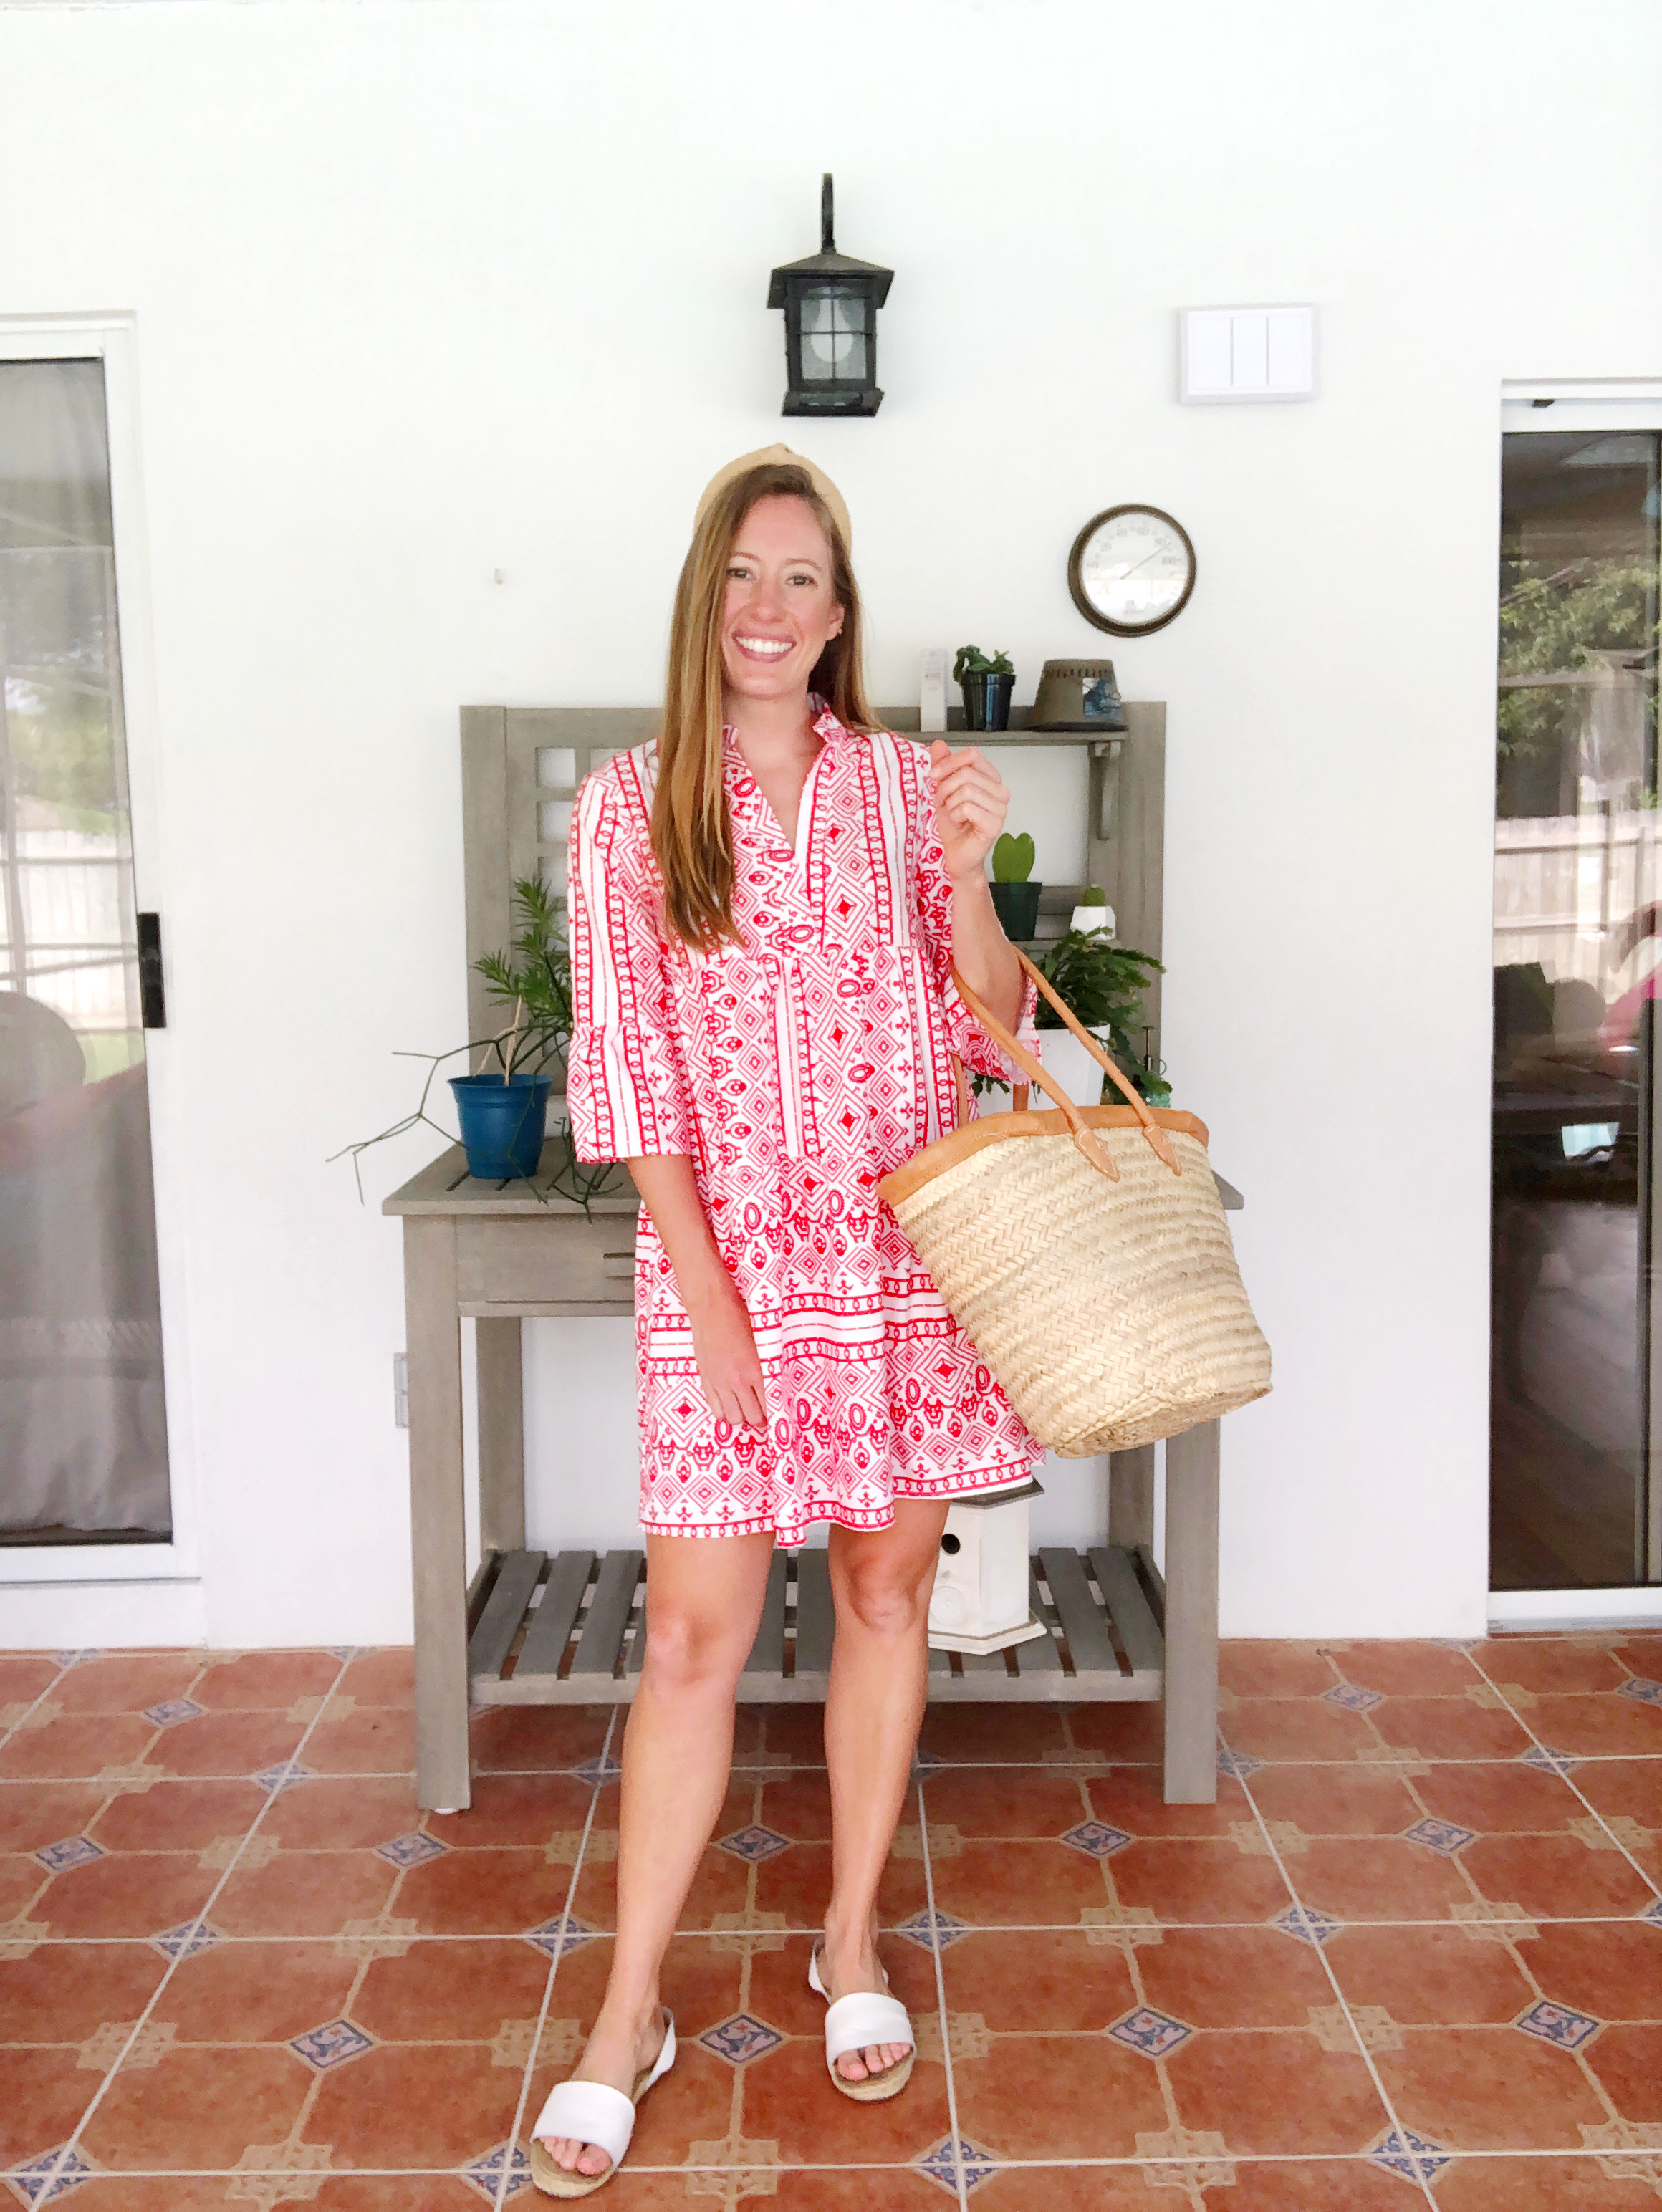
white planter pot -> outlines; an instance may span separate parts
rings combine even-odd
[[[1069,927],[1072,931],[1090,933],[1105,929],[1111,937],[1116,927],[1116,919],[1113,908],[1105,905],[1081,905],[1072,909]]]
[[[1075,1104],[1095,1105],[1100,1103],[1102,1085],[1105,1079],[1101,1065],[1070,1031],[1047,1030],[1041,1032],[1041,1059],[1048,1073],[1053,1075]],[[1029,1102],[1035,1108],[1045,1108],[1052,1103],[1042,1093]]]

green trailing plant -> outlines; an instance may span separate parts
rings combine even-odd
[[[1014,675],[1014,665],[1008,654],[1001,650],[989,657],[974,645],[964,645],[958,649],[953,665],[953,681],[961,685],[968,677],[981,675]]]
[[[1097,1034],[1122,1071],[1150,1104],[1158,1107],[1170,1103],[1172,1087],[1157,1066],[1149,1066],[1133,1039],[1141,1026],[1144,996],[1155,975],[1165,973],[1162,963],[1153,956],[1119,945],[1099,933],[1069,932],[1055,944],[1037,964],[1076,1019]],[[1036,1020],[1039,1030],[1055,1032],[1065,1027],[1060,1017],[1041,995]],[[971,1080],[977,1093],[1009,1085],[977,1074]]]
[[[992,862],[994,880],[1002,883],[1021,883],[1030,878],[1036,855],[1035,842],[1029,834],[1013,835],[1008,832],[1000,836],[993,848]]]
[[[445,1064],[461,1057],[466,1073],[479,1054],[478,1073],[489,1073],[493,1064],[506,1076],[516,1073],[563,1079],[574,1022],[569,953],[564,923],[546,886],[538,878],[524,878],[514,884],[514,917],[521,925],[508,951],[487,954],[474,963],[493,1000],[512,1013],[505,1026],[490,1036],[438,1054],[399,1053],[393,1055],[425,1060],[429,1068],[414,1111],[374,1137],[348,1146],[331,1158],[351,1157],[362,1200],[361,1157],[368,1149],[423,1124],[452,1142],[448,1131],[426,1110],[434,1084]],[[592,1200],[612,1185],[614,1164],[579,1162],[569,1121],[563,1116],[548,1133],[557,1156],[554,1170],[527,1186],[545,1204],[551,1191],[571,1200],[588,1214]]]

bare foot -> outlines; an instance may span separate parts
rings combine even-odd
[[[869,1930],[855,1942],[833,1948],[829,1936],[819,1948],[819,1972],[831,2003],[855,1993],[889,1994],[888,1979],[878,1959],[874,1933]],[[844,2080],[853,2084],[881,2074],[899,2063],[913,2047],[910,2043],[877,2045],[844,2053],[836,2062],[837,2070]]]
[[[666,2034],[661,2007],[654,2002],[636,2021],[619,2024],[609,2021],[604,2013],[597,2021],[582,2056],[569,2079],[604,2084],[630,2097],[639,2075],[655,2063]],[[573,2138],[545,2136],[538,2138],[561,2169],[590,2178],[605,2174],[612,2164],[611,2154],[600,2146]]]

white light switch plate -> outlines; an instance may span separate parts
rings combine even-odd
[[[1312,398],[1315,393],[1315,308],[1308,305],[1197,308],[1181,311],[1180,399],[1188,404],[1282,403]]]

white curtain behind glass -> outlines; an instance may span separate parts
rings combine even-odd
[[[0,362],[0,1537],[10,1542],[168,1534],[170,1516],[146,1077],[140,1020],[103,376],[99,362]]]

